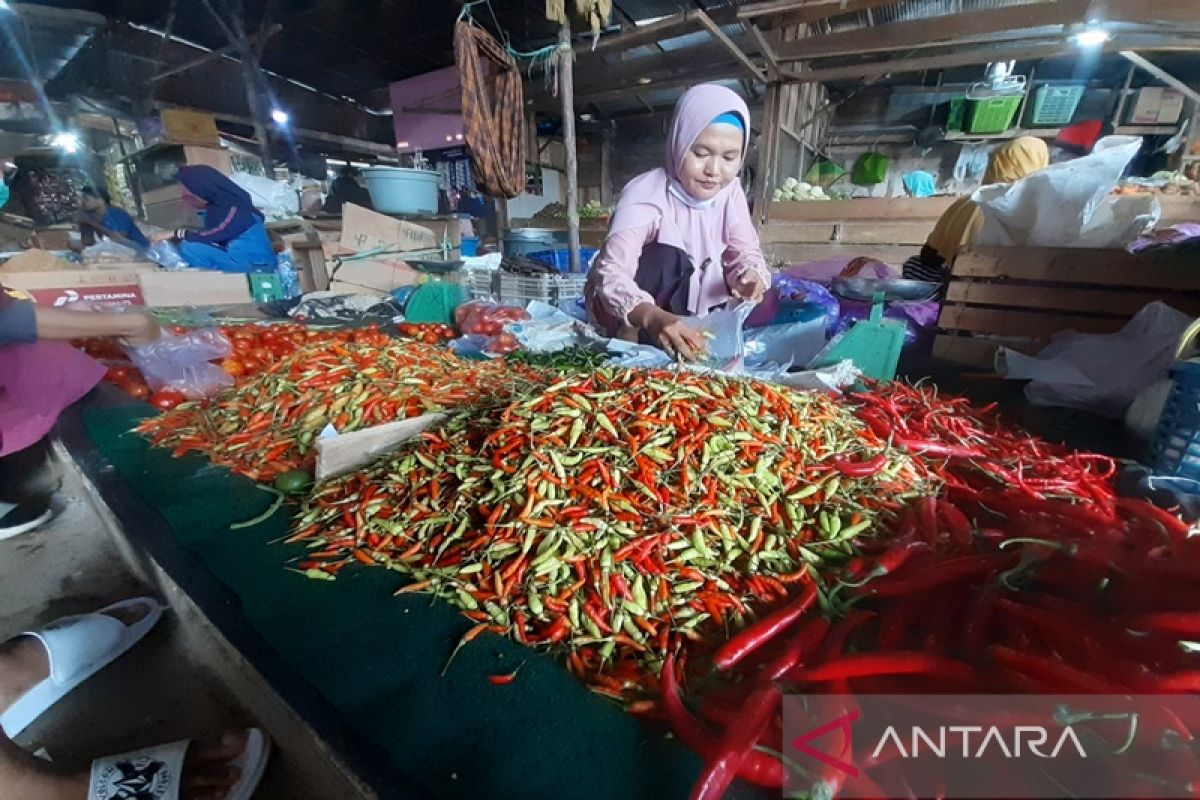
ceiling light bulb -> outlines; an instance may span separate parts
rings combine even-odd
[[[63,151],[68,154],[73,154],[77,152],[79,148],[79,140],[76,134],[68,132],[61,132],[54,135],[51,140],[51,145]]]
[[[1076,34],[1073,38],[1074,43],[1081,47],[1097,47],[1111,40],[1112,36],[1110,32],[1100,27],[1089,27]]]
[[[274,108],[271,112],[271,117],[274,122],[280,125],[286,125],[290,119],[290,115],[282,109]]]

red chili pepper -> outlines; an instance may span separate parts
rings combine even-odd
[[[987,456],[982,452],[973,448],[950,445],[938,442],[913,439],[896,438],[895,442],[901,446],[919,455],[938,457],[955,458],[983,459]]]
[[[729,670],[752,652],[768,642],[793,623],[812,605],[816,598],[817,587],[809,582],[797,599],[745,628],[724,644],[717,652],[713,660],[719,670]]]
[[[737,774],[739,768],[767,727],[773,715],[777,712],[781,699],[780,689],[775,684],[767,684],[756,689],[747,697],[735,719],[720,738],[715,753],[709,759],[693,787],[689,796],[690,800],[720,800]]]
[[[886,453],[881,453],[871,458],[863,461],[854,462],[849,457],[842,455],[835,456],[832,460],[833,468],[842,475],[849,477],[868,477],[876,475],[886,466],[888,459]]]
[[[821,616],[816,616],[803,625],[785,644],[781,652],[758,672],[755,679],[762,681],[774,681],[779,679],[787,672],[803,664],[808,657],[813,654],[829,632],[831,627],[829,621]]]
[[[979,554],[952,558],[936,562],[911,573],[895,574],[872,582],[858,592],[873,597],[894,597],[917,592],[923,592],[944,585],[984,575],[993,571],[1015,566],[1020,558],[1013,554]]]
[[[1056,690],[1103,694],[1119,694],[1127,692],[1128,688],[1104,678],[1099,677],[1049,657],[1022,652],[1000,645],[993,645],[986,650],[996,664],[1028,676]]]
[[[511,684],[516,678],[517,671],[506,674],[494,674],[488,676],[488,681],[494,685],[504,685]]]
[[[934,679],[969,684],[977,681],[978,675],[974,669],[961,661],[930,653],[906,651],[882,651],[878,652],[848,654],[816,666],[791,673],[798,682],[820,683],[884,675],[919,675]]]
[[[715,756],[718,743],[717,737],[705,726],[691,715],[680,700],[674,672],[675,666],[674,654],[668,654],[663,666],[661,676],[663,710],[673,733],[686,746],[708,761]],[[780,761],[760,751],[751,750],[738,769],[737,776],[764,788],[779,789],[783,784],[783,768]]]
[[[1156,631],[1176,635],[1200,637],[1200,612],[1177,611],[1150,613],[1128,616],[1121,619],[1121,624],[1130,630],[1137,631]]]
[[[938,506],[939,517],[946,529],[950,533],[951,539],[955,544],[966,547],[970,547],[972,534],[970,521],[962,511],[950,502],[943,501]]]

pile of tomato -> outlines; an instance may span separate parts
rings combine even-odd
[[[444,324],[432,323],[414,323],[404,322],[396,325],[400,336],[433,345],[456,338],[458,334],[452,326]]]

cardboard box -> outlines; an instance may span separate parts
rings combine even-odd
[[[346,255],[381,249],[391,252],[364,259],[328,264],[331,291],[358,292],[389,292],[397,288],[420,283],[423,277],[406,263],[405,258],[437,259],[441,257],[441,242],[432,230],[421,225],[391,217],[348,203],[343,207],[343,224],[340,245],[331,256]]]
[[[6,287],[21,290],[31,295],[36,303],[56,307],[61,307],[77,302],[89,302],[104,307],[116,307],[132,305],[145,305],[139,278],[139,272],[130,269],[98,270],[77,269],[66,271],[28,272],[13,272],[0,275],[0,280]]]
[[[217,146],[220,140],[219,133],[214,117],[210,114],[183,109],[162,109],[156,126],[153,120],[145,120],[140,128],[145,144],[165,140],[173,143]]]
[[[7,273],[0,275],[0,282],[7,287],[27,292],[40,304],[61,307],[76,302],[88,302],[107,307],[132,305],[153,307],[251,304],[252,300],[246,275],[203,270],[164,271],[139,264],[104,270],[86,269],[47,272]]]
[[[357,252],[381,248],[405,252],[438,250],[442,243],[429,228],[384,215],[347,202],[343,207],[343,219],[341,245],[346,251]]]
[[[1182,114],[1185,96],[1177,90],[1163,87],[1145,87],[1138,91],[1136,101],[1129,122],[1134,125],[1172,125],[1178,122]]]
[[[138,272],[144,305],[152,307],[196,306],[218,306],[248,304],[253,303],[247,275],[238,273],[226,273],[209,270],[186,270],[172,271],[159,270]]]

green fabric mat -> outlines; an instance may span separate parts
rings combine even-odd
[[[347,566],[334,582],[315,581],[283,569],[285,561],[304,552],[301,545],[270,544],[286,534],[289,519],[284,511],[250,529],[230,530],[228,525],[259,515],[274,499],[249,481],[194,455],[177,459],[166,449],[154,449],[130,430],[150,409],[141,404],[86,411],[85,422],[94,442],[132,489],[168,520],[179,544],[197,553],[208,569],[240,597],[245,616],[287,663],[329,699],[355,731],[377,743],[420,793],[436,798],[584,798],[685,798],[700,764],[697,757],[622,711],[615,703],[588,691],[551,657],[489,633],[460,650],[444,677],[438,676],[456,641],[471,625],[451,605],[418,595],[391,596],[403,582],[398,574],[378,568]],[[495,687],[485,676],[509,672],[524,664],[514,683]],[[401,797],[406,787],[388,787]]]

